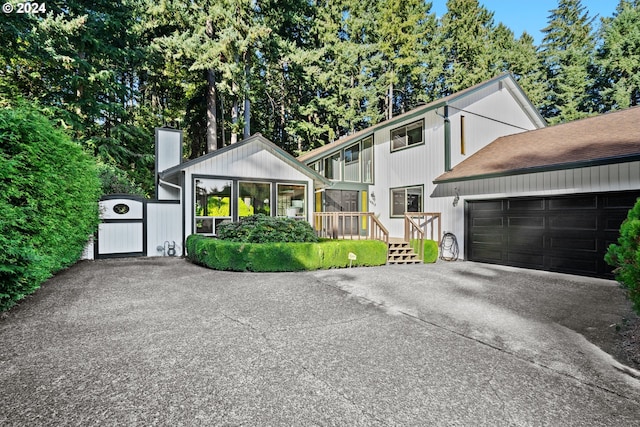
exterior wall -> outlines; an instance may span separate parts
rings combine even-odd
[[[314,210],[314,183],[311,178],[270,152],[269,148],[258,142],[246,144],[207,159],[185,168],[184,189],[183,197],[184,203],[184,240],[189,235],[194,233],[194,194],[193,181],[195,176],[202,177],[208,176],[233,180],[262,180],[303,183],[307,185],[306,205],[307,213],[307,221],[312,222],[311,214]]]
[[[459,206],[451,211],[453,218],[450,229],[458,238],[458,243],[460,247],[460,254],[464,254],[464,235],[465,231],[464,208],[465,201],[472,200],[534,196],[547,196],[571,194],[640,190],[640,162],[619,163],[607,165],[525,174],[438,184],[433,194],[434,200],[438,199],[451,200],[456,191],[460,196]]]
[[[423,212],[441,212],[442,231],[454,232],[465,222],[458,213],[463,211],[463,203],[453,206],[454,194],[446,198],[431,198],[436,188],[432,181],[445,171],[445,151],[444,108],[440,107],[435,110],[428,111],[421,115],[379,130],[374,133],[375,155],[375,183],[370,188],[370,210],[379,215],[382,222],[389,230],[392,237],[402,237],[404,230],[404,219],[390,217],[391,202],[390,195],[390,188],[423,185]],[[521,132],[537,127],[519,105],[509,90],[497,83],[468,95],[453,103],[449,109],[451,144],[451,166],[453,167],[500,136]],[[425,144],[415,146],[392,152],[390,148],[390,131],[398,127],[421,119],[425,121]],[[465,115],[465,156],[460,153],[460,115]]]
[[[146,219],[147,235],[147,256],[168,256],[167,251],[169,244],[175,242],[176,256],[182,256],[183,252],[182,207],[180,203],[149,201],[147,204],[147,215]]]

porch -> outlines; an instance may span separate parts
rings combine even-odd
[[[424,239],[433,240],[439,244],[442,233],[441,226],[441,214],[437,212],[409,212],[404,214],[404,235],[400,237],[391,237],[388,230],[372,212],[313,212],[313,224],[318,237],[333,239],[371,239],[380,240],[386,243],[388,247],[388,263],[393,264],[419,263],[424,261]]]

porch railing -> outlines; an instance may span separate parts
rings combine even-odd
[[[314,228],[318,236],[322,238],[343,239],[371,239],[380,240],[389,243],[389,232],[372,212],[314,212]]]
[[[416,251],[419,259],[424,261],[424,236],[425,234],[418,223],[408,214],[405,214],[404,233],[404,240],[409,243],[412,248]]]
[[[405,240],[408,238],[407,229],[413,227],[420,229],[423,233],[423,238],[436,241],[439,246],[442,233],[441,228],[441,214],[438,212],[409,212],[405,214]]]

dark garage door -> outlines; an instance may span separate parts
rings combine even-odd
[[[466,233],[465,238],[466,258],[475,261],[600,277],[611,277],[611,268],[602,260],[609,244],[616,242],[620,225],[640,194],[640,191],[627,192],[573,195],[569,196],[516,198],[475,201],[468,201],[466,208]]]

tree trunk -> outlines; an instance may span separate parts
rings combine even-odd
[[[217,119],[216,100],[217,96],[216,89],[215,69],[208,69],[207,72],[207,146],[207,152],[214,152],[217,148]],[[211,20],[207,18],[205,31],[209,38],[213,39],[214,33],[213,24]]]
[[[207,72],[207,148],[207,152],[214,152],[217,148],[217,122],[216,99],[215,72],[210,68]]]
[[[249,74],[250,76],[250,65],[245,61],[245,80],[244,103],[244,125],[243,138],[245,139],[250,136],[250,119],[251,117],[249,93],[250,89]]]

